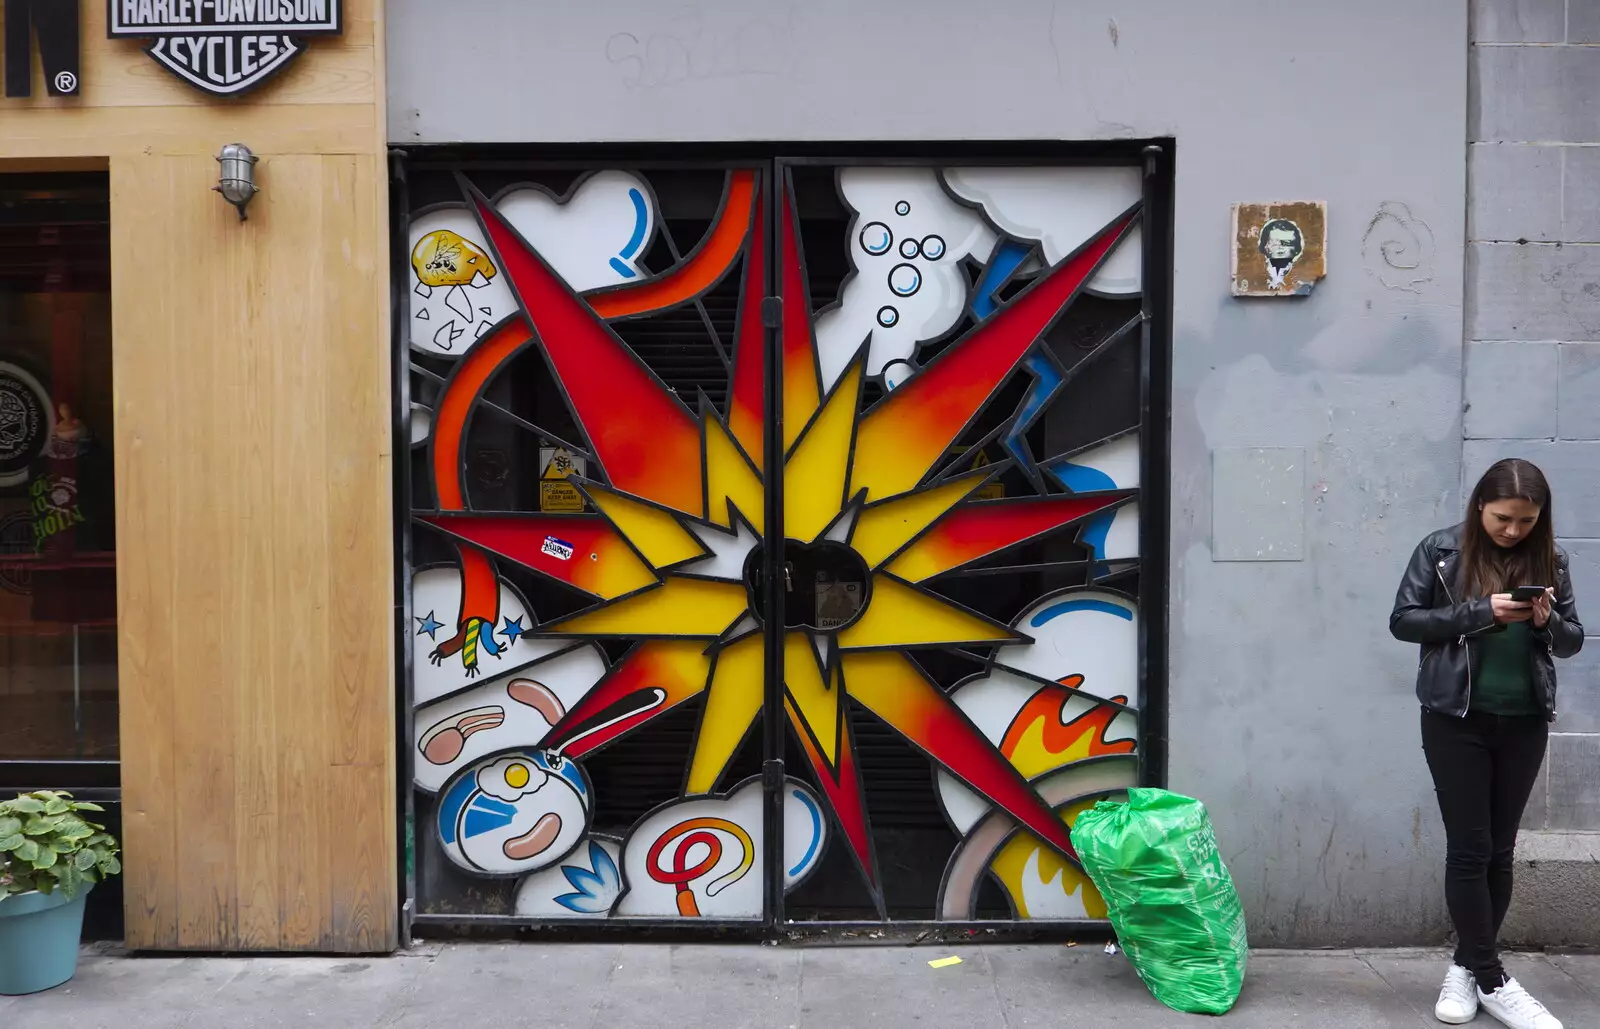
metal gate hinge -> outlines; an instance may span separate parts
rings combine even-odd
[[[785,782],[785,764],[780,758],[763,762],[763,782],[766,787],[773,790],[781,789]]]
[[[777,329],[781,327],[782,321],[782,298],[777,296],[764,297],[761,306],[761,319],[763,327],[769,329]]]

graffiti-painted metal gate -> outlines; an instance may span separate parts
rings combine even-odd
[[[809,921],[1098,921],[1105,909],[1076,863],[1068,828],[1078,811],[1139,781],[1159,779],[1165,515],[1165,150],[1154,146],[1085,162],[774,159],[741,163],[397,160],[397,391],[411,459],[403,479],[402,698],[408,892],[417,921],[534,924],[592,920],[758,927]]]

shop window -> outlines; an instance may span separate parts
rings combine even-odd
[[[0,763],[112,761],[118,757],[117,663],[108,188],[104,174],[0,175],[0,712]]]

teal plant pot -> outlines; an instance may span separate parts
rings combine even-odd
[[[59,891],[48,895],[36,892],[14,895],[0,902],[0,995],[23,995],[50,989],[70,980],[76,973],[86,900],[90,885],[79,886],[74,898],[69,900]]]

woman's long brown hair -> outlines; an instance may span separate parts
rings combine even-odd
[[[1523,459],[1507,459],[1494,464],[1481,478],[1471,494],[1461,532],[1459,582],[1465,596],[1480,597],[1503,592],[1519,585],[1555,586],[1555,540],[1548,482],[1539,468]],[[1489,502],[1520,498],[1540,509],[1540,516],[1528,535],[1514,547],[1502,548],[1495,543],[1484,529],[1482,509]]]

